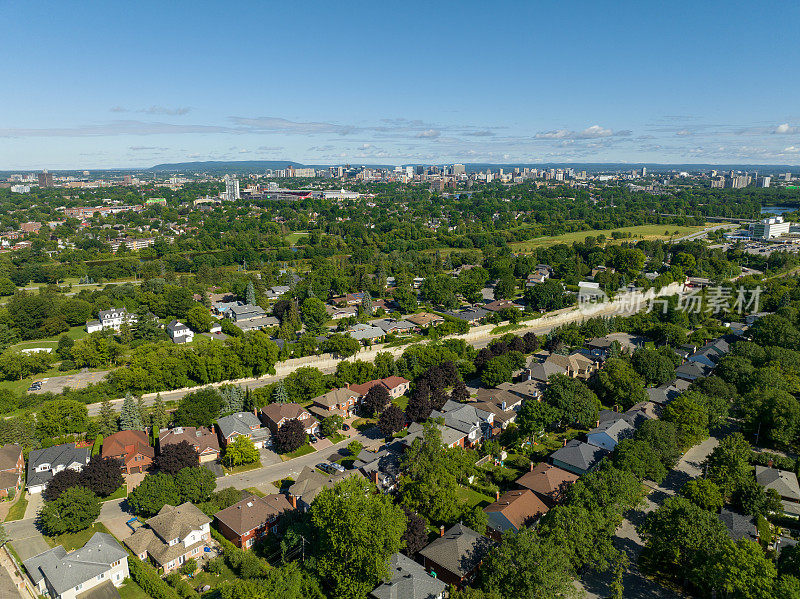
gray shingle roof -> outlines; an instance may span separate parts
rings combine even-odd
[[[79,584],[89,581],[103,573],[108,571],[112,563],[127,558],[127,553],[111,535],[106,533],[95,533],[83,547],[70,553],[66,552],[62,546],[58,546],[25,561],[24,565],[35,584],[45,578],[50,586],[59,594],[73,588]]]
[[[757,538],[757,530],[752,516],[748,516],[723,508],[721,512],[718,516],[726,527],[730,536],[733,540],[737,540],[743,538],[754,540]]]
[[[800,501],[800,486],[796,475],[792,472],[756,465],[755,468],[755,476],[758,483],[767,489],[773,489],[783,498],[787,498]]]
[[[395,553],[389,560],[390,580],[375,588],[369,595],[375,599],[433,599],[442,595],[446,586],[444,582],[429,575],[422,566],[400,553]]]
[[[50,480],[53,475],[51,471],[61,466],[68,467],[74,463],[80,463],[82,466],[88,464],[90,448],[76,448],[73,443],[68,443],[38,450],[34,450],[30,452],[28,460],[28,468],[27,483],[29,487],[44,484]],[[50,464],[50,470],[42,472],[35,472],[36,468],[44,464]]]
[[[461,578],[470,573],[480,562],[489,550],[491,546],[491,542],[488,538],[461,524],[457,524],[436,539],[419,552],[422,556]]]
[[[216,423],[224,439],[229,439],[233,434],[248,435],[252,433],[251,427],[261,427],[261,422],[257,416],[250,412],[240,412],[219,418]]]
[[[584,471],[590,470],[605,456],[606,452],[602,449],[574,439],[568,442],[567,445],[555,451],[551,456],[552,460],[557,460],[562,463],[570,465]]]

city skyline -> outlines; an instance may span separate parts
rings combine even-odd
[[[25,22],[25,27],[10,27],[1,63],[13,92],[0,101],[0,170],[148,167],[158,163],[212,160],[293,160],[304,164],[523,163],[800,164],[800,114],[795,101],[800,85],[789,77],[800,53],[782,24],[796,21],[800,7],[786,2],[767,2],[756,11],[743,3],[673,3],[669,9],[623,2],[573,2],[556,5],[504,2],[489,12],[479,3],[408,3],[398,9],[353,2],[345,7],[311,2],[301,7],[240,3],[235,14],[209,3],[140,4],[79,9],[54,3],[34,10],[19,2],[8,2],[4,12],[10,22]]]

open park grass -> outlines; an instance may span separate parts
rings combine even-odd
[[[635,226],[604,230],[590,230],[565,233],[560,235],[539,237],[522,242],[513,242],[509,244],[515,251],[529,251],[541,247],[547,247],[560,244],[570,245],[575,242],[583,242],[588,235],[596,237],[601,234],[605,235],[608,241],[613,242],[644,240],[667,239],[688,235],[702,230],[705,226],[685,226],[670,224],[648,224]],[[611,236],[612,231],[617,231],[623,233],[630,233],[631,237],[612,241]]]

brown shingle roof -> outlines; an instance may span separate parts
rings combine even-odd
[[[555,502],[560,500],[566,487],[577,481],[579,477],[577,475],[552,465],[542,462],[537,465],[532,471],[525,474],[516,481],[517,484],[530,490],[536,493],[540,496]]]
[[[523,490],[515,490],[509,491],[504,494],[495,502],[483,509],[488,514],[495,512],[502,513],[511,524],[518,530],[548,511],[549,508],[530,490],[527,489]]]
[[[293,509],[286,496],[279,494],[273,494],[263,497],[252,496],[214,514],[217,519],[239,535],[243,535],[250,531],[263,525],[270,521],[275,517]]]
[[[14,444],[0,446],[0,471],[11,470],[16,470],[18,461],[22,451],[22,447]]]

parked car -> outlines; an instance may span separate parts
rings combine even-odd
[[[342,428],[343,431],[348,431],[350,430],[350,426],[348,424],[344,424]]]
[[[332,464],[324,463],[320,463],[316,465],[317,468],[322,471],[329,474],[332,474],[334,470],[332,466]]]
[[[318,439],[315,434],[310,434],[309,436],[309,440],[312,444],[313,443],[317,442]]]
[[[336,463],[332,463],[328,465],[330,466],[330,468],[337,472],[342,473],[346,471],[346,469],[340,464]]]

